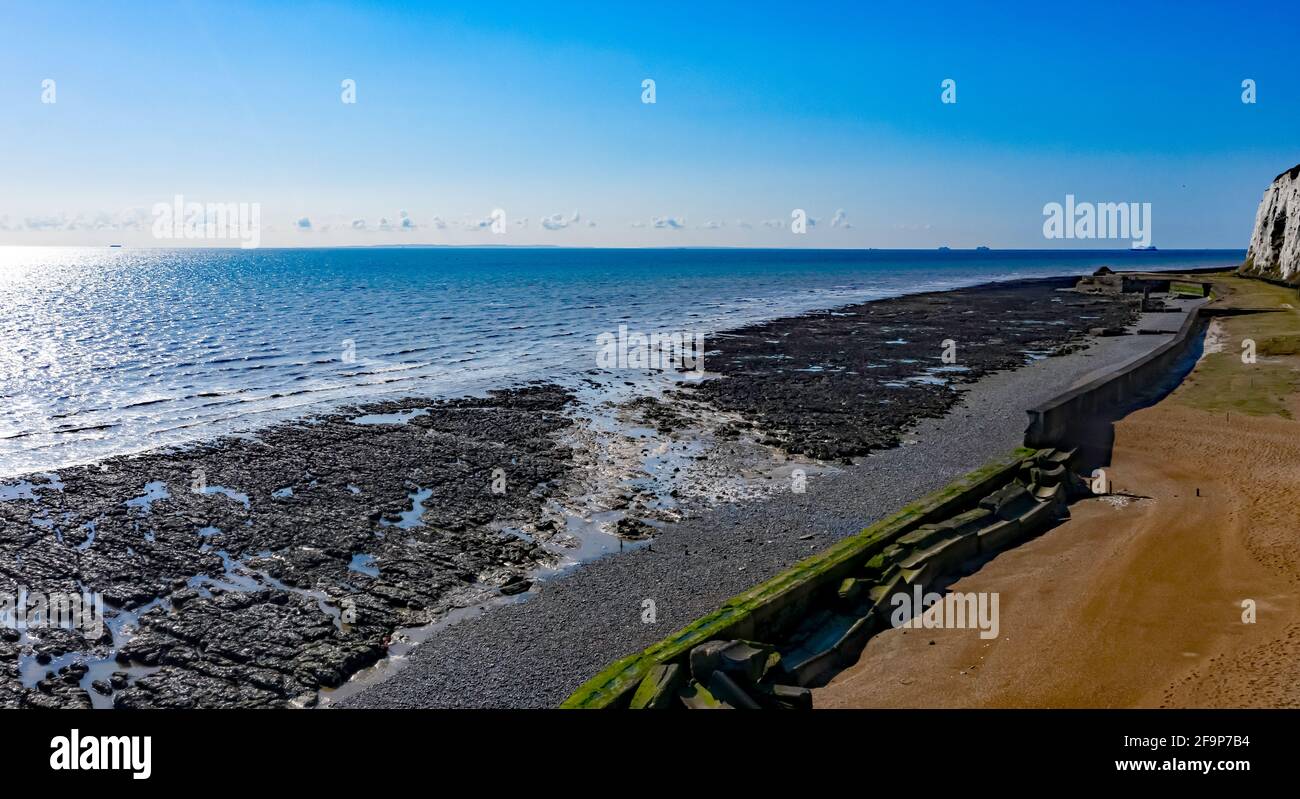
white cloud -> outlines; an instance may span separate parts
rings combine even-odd
[[[295,225],[296,228],[302,231],[310,231],[312,228],[312,224],[309,218],[304,216],[296,220]]]
[[[24,228],[30,231],[65,230],[73,230],[78,228],[74,221],[61,215],[49,216],[27,217],[24,221]]]
[[[652,218],[651,224],[654,228],[663,229],[681,229],[685,227],[686,223],[685,217],[670,216],[668,217],[656,217]]]
[[[405,210],[399,211],[399,228],[402,230],[412,230],[416,227],[413,221]]]
[[[785,226],[783,220],[777,219],[767,219],[759,223],[768,228],[781,228]]]
[[[351,228],[354,230],[365,230],[367,226],[365,220],[361,218],[356,218],[351,221]]]
[[[150,212],[143,208],[129,208],[123,211],[115,213],[104,211],[98,211],[89,216],[78,214],[74,216],[61,212],[45,215],[38,215],[18,219],[5,216],[0,224],[0,230],[37,232],[56,231],[133,231],[151,228],[153,218]]]
[[[836,209],[829,225],[833,228],[839,227],[850,228],[851,226],[847,220],[845,211],[842,209]]]
[[[571,216],[567,217],[561,213],[556,213],[541,218],[540,223],[543,228],[549,230],[561,230],[566,228],[570,225],[575,225],[581,220],[581,216],[578,211],[574,211]]]
[[[446,228],[446,224],[445,220],[438,216],[434,216],[431,221],[431,226],[437,229],[441,230]]]
[[[700,228],[714,230],[722,228],[724,225],[724,223],[713,221],[705,221]]]

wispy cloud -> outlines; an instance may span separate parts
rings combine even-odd
[[[143,208],[131,208],[117,213],[101,211],[89,215],[81,214],[71,215],[61,212],[50,214],[29,216],[21,219],[12,218],[8,216],[0,217],[0,230],[15,232],[27,231],[32,232],[65,231],[135,231],[148,230],[152,224],[153,218],[149,211]]]

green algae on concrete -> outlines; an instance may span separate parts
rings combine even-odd
[[[638,687],[630,703],[631,709],[666,709],[672,707],[679,699],[678,692],[684,686],[686,679],[686,670],[678,664],[660,664],[651,669]]]
[[[842,579],[852,575],[868,559],[902,535],[927,522],[944,518],[974,505],[994,486],[1009,480],[1024,459],[1032,457],[1037,450],[1021,448],[962,477],[947,486],[905,506],[892,515],[810,557],[753,588],[726,601],[719,609],[697,620],[637,654],[620,659],[588,680],[560,705],[561,709],[626,707],[632,693],[654,666],[682,660],[693,647],[715,638],[768,639],[772,635],[758,633],[758,629],[782,628],[797,620],[819,589],[837,587]]]

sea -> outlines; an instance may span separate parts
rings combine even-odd
[[[404,396],[458,397],[538,379],[576,386],[597,366],[600,335],[619,332],[711,334],[750,323],[885,297],[1021,278],[1087,274],[1100,267],[1158,270],[1237,266],[1246,256],[1242,250],[903,250],[458,248],[174,249],[0,247],[0,478],[95,462],[114,456],[239,433],[350,404]],[[629,370],[625,383],[642,378]]]

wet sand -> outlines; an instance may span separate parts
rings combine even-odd
[[[1034,540],[1002,554],[950,587],[953,591],[1000,592],[1000,636],[985,642],[972,630],[889,630],[873,638],[856,664],[813,693],[816,707],[1300,707],[1300,470],[1300,425],[1288,412],[1248,414],[1200,407],[1223,390],[1212,378],[1216,370],[1233,369],[1234,343],[1255,324],[1241,317],[1230,323],[1227,351],[1209,356],[1173,395],[1118,422],[1110,475],[1113,489],[1132,497],[1091,498],[1072,505],[1072,519]],[[1243,600],[1255,601],[1256,623],[1243,623]],[[1239,399],[1248,404],[1249,383]]]

